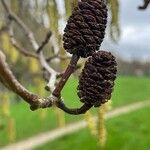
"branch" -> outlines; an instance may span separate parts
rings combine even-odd
[[[67,108],[63,102],[64,101],[58,101],[56,104],[56,106],[65,112],[69,114],[76,115],[83,114],[87,112],[92,106],[93,105],[87,104],[82,104],[84,105],[79,108],[73,109]]]
[[[71,73],[73,73],[79,69],[80,69],[82,65],[81,64],[77,64],[73,72]],[[61,78],[63,76],[64,72],[59,74],[58,73],[57,78]]]
[[[143,6],[139,6],[138,9],[143,10],[145,10],[148,6],[150,2],[150,0],[144,0],[144,2]]]
[[[37,50],[37,53],[40,53],[41,51],[48,42],[52,34],[52,32],[50,30],[47,34],[45,39],[41,44]]]
[[[31,53],[23,48],[23,47],[19,45],[14,36],[12,24],[11,26],[11,22],[9,26],[8,29],[9,27],[9,32],[8,32],[10,37],[10,41],[11,43],[16,49],[17,50],[25,56],[28,57],[32,57],[38,59],[38,55]]]
[[[12,73],[7,63],[6,64],[6,59],[4,54],[0,51],[0,76],[1,80],[5,83],[6,86],[7,84],[7,87],[20,96],[27,102],[31,105],[35,105],[39,104],[38,98],[39,100],[40,98],[38,96],[32,93],[31,93],[20,84],[16,79]]]
[[[31,105],[31,110],[36,110],[40,108],[47,108],[52,106],[53,105],[54,105],[61,109],[67,113],[75,115],[83,114],[84,113],[92,107],[92,105],[85,104],[80,108],[71,109],[66,106],[65,105],[62,100],[54,95],[53,94],[46,98],[42,98],[37,95],[32,93],[29,91],[19,83],[11,71],[6,61],[5,55],[0,51],[0,81],[5,81],[3,82],[2,82],[6,87],[10,89],[15,93],[21,97],[28,103]],[[61,79],[61,81],[62,83],[60,84],[63,85],[66,80],[62,81]],[[76,60],[77,58],[78,57],[74,57],[74,59]],[[58,91],[63,87],[61,86],[60,85],[60,89]],[[67,78],[69,76],[68,74]]]
[[[49,89],[50,91],[54,91],[53,90],[55,86],[55,83],[57,76],[58,73],[52,68],[49,66],[45,59],[42,50],[39,54],[40,62],[43,67],[43,69],[44,67],[46,71],[47,70],[50,74],[49,82],[48,82],[46,86],[48,90]]]
[[[10,20],[14,20],[24,31],[26,34],[26,35],[30,37],[30,35],[32,39],[32,35],[30,34],[30,30],[28,28],[24,23],[25,22],[21,21],[19,17],[13,13],[11,9],[10,9],[6,3],[6,0],[1,0],[2,4],[8,15],[8,17]]]
[[[56,88],[54,89],[53,94],[53,95],[57,97],[61,97],[61,91],[63,88],[65,84],[70,76],[74,71],[74,70],[76,67],[77,63],[79,59],[80,58],[76,55],[73,55],[69,64],[67,68],[63,74],[61,79],[59,83],[58,83]]]
[[[39,48],[40,47],[35,39],[35,38],[32,31],[28,28],[28,27],[17,15],[12,12],[12,11],[7,5],[5,0],[1,0],[3,5],[5,9],[7,14],[8,14],[8,17],[10,21],[12,20],[16,22],[14,23],[17,23],[24,32],[27,37],[29,40],[34,50],[37,51]]]
[[[1,0],[2,3],[6,11],[7,14],[8,12],[8,17],[11,22],[12,20],[16,22],[21,28],[24,32],[27,37],[28,38],[31,45],[37,54],[39,58],[40,63],[43,68],[48,71],[50,75],[48,84],[47,85],[48,88],[52,91],[54,89],[55,85],[56,77],[58,73],[51,67],[49,65],[44,57],[44,55],[42,51],[41,50],[49,39],[50,38],[50,34],[49,33],[46,39],[42,45],[40,47],[38,44],[35,38],[33,33],[23,21],[15,14],[11,11],[11,10],[7,5],[5,0]],[[15,42],[14,40],[13,42]],[[18,48],[18,45],[17,46]],[[37,51],[38,50],[40,51]]]

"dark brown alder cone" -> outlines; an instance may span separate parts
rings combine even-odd
[[[80,97],[81,102],[89,104],[91,104],[96,107],[97,107],[106,102],[111,98],[111,94],[113,90],[114,83],[115,77],[116,79],[117,68],[117,64],[115,60],[115,58],[110,52],[100,51],[98,52],[93,54],[88,60],[85,64],[85,65],[84,69],[83,69],[79,79],[78,93],[79,99]]]
[[[65,32],[63,38],[64,43],[64,47],[66,50],[67,51],[72,54],[77,54],[77,55],[85,58],[92,55],[95,51],[99,50],[99,48],[103,40],[105,34],[105,30],[107,22],[107,8],[105,4],[104,0],[81,0],[76,8],[74,9],[72,14],[68,21],[68,22],[64,31]]]

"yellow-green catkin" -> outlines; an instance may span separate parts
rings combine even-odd
[[[4,51],[8,56],[10,52],[10,43],[9,36],[5,31],[3,34],[2,32],[0,39],[1,37],[1,45]]]
[[[11,61],[12,63],[16,63],[19,58],[19,54],[17,50],[16,51],[16,47],[15,49],[12,45],[10,49],[11,51]]]
[[[64,50],[62,41],[62,37],[63,36],[59,35],[59,40],[58,40],[60,47],[59,55],[63,57],[66,57],[67,55],[66,51]],[[62,72],[67,66],[69,62],[69,59],[62,59],[58,62],[60,63],[60,68]]]
[[[106,139],[107,138],[106,135],[107,137],[106,133],[107,135],[106,131],[105,122],[105,117],[104,119],[105,115],[105,111],[106,112],[105,108],[105,104],[101,106],[98,111],[98,143],[100,147],[104,147],[106,143]]]
[[[97,125],[95,124],[97,124],[96,120],[90,112],[89,111],[85,113],[84,117],[87,123],[88,127],[89,128],[92,135],[97,136]]]
[[[11,8],[15,14],[18,14],[19,10],[19,1],[17,0],[12,0],[14,1],[10,1]]]
[[[56,119],[58,127],[61,128],[65,126],[65,115],[63,111],[57,108],[54,108],[54,111],[56,115]]]
[[[73,3],[69,0],[64,0],[65,4],[66,17],[68,18],[71,14],[72,12],[72,8],[71,3]]]
[[[31,58],[28,59],[30,66],[29,64],[29,68],[32,73],[36,73],[39,72],[39,67],[38,60]]]
[[[65,10],[66,14],[65,15],[67,19],[71,14],[73,9],[77,6],[78,2],[78,0],[64,0],[65,6]]]
[[[105,116],[107,112],[107,111],[111,109],[111,101],[110,101],[107,103],[102,105],[98,110],[98,145],[102,148],[104,148],[106,144],[107,140],[107,132],[105,124]]]
[[[0,131],[2,129],[3,125],[1,114],[0,115]]]
[[[59,21],[59,16],[60,18],[58,8],[56,1],[57,0],[49,0],[51,1],[47,1],[46,7],[46,11],[48,16],[49,21],[49,25],[50,29],[54,32],[52,33],[55,34],[55,37],[58,38],[58,33],[59,29],[58,31]]]
[[[1,104],[0,109],[1,107],[1,112],[2,116],[7,117],[11,116],[10,115],[10,109],[9,98],[7,94],[8,93],[2,92],[4,93],[0,95]]]
[[[7,124],[7,129],[8,137],[10,142],[14,142],[16,138],[16,129],[15,120],[13,118],[9,117]]]
[[[40,10],[39,0],[35,0],[35,14],[37,14],[41,11]]]
[[[34,82],[37,88],[36,87],[36,91],[38,94],[39,95],[42,97],[46,95],[46,92],[44,86],[45,88],[45,84],[44,81],[38,78],[36,78],[35,77]],[[41,121],[45,120],[47,116],[47,109],[41,109],[37,112],[39,112],[38,115],[39,113],[39,117]]]
[[[0,95],[0,101],[1,99],[0,105],[1,103],[0,108],[1,113],[0,114],[4,121],[5,120],[6,122],[6,128],[9,141],[11,142],[15,141],[16,137],[16,132],[15,121],[10,115],[10,108],[9,97],[7,92],[2,92],[4,93]],[[2,122],[1,124],[3,124]],[[4,125],[5,127],[5,124]]]
[[[77,0],[72,0],[72,10],[77,6],[79,1]]]
[[[2,47],[4,50],[4,51],[9,58],[12,63],[16,63],[19,58],[19,54],[15,47],[13,47],[10,41],[9,35],[8,34],[4,32],[1,36],[1,41]]]
[[[118,40],[120,36],[120,32],[119,19],[119,1],[117,0],[108,0],[108,5],[110,6],[111,18],[110,31],[110,35],[111,39],[115,42],[117,42],[117,40]]]

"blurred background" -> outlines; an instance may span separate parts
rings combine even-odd
[[[125,150],[129,149],[138,150],[148,150],[150,146],[150,122],[149,118],[150,108],[150,33],[150,8],[143,10],[139,10],[138,7],[143,5],[143,0],[107,0],[109,12],[108,24],[104,41],[100,49],[110,51],[115,55],[118,63],[118,75],[111,101],[98,109],[94,109],[84,115],[77,116],[73,116],[66,114],[57,108],[41,110],[34,112],[30,110],[28,105],[19,97],[8,90],[0,83],[0,149],[11,144],[26,140],[33,137],[37,137],[40,142],[41,134],[51,133],[54,129],[58,135],[61,128],[65,129],[65,133],[57,138],[52,140],[46,140],[41,144],[37,141],[31,149],[48,150],[54,148],[57,150],[66,150],[70,149],[75,150],[79,149],[86,150],[102,150],[113,150],[118,149]],[[46,33],[51,29],[52,35],[50,42],[44,47],[44,54],[47,56],[52,56],[58,53],[61,56],[69,56],[63,48],[62,43],[62,35],[68,18],[71,14],[72,10],[77,4],[78,0],[7,0],[7,3],[14,13],[24,21],[33,32],[38,42],[41,43],[45,37]],[[36,59],[24,56],[11,44],[7,29],[8,20],[6,12],[0,0],[0,49],[5,53],[10,66],[18,80],[31,91],[40,95],[45,96],[50,94],[44,89],[46,82],[43,76],[43,71],[39,63]],[[81,71],[82,67],[78,70],[70,77],[62,93],[66,104],[71,107],[80,106],[79,98],[77,96],[78,76]],[[16,25],[14,25],[14,35],[17,40],[24,49],[34,52],[21,29]],[[62,72],[67,66],[69,59],[56,59],[49,62],[56,70]],[[71,122],[73,128],[78,121],[80,124],[83,119],[88,125],[75,130],[71,133],[67,133],[68,126]],[[23,147],[19,150],[25,149],[28,146],[22,143]],[[80,60],[79,64],[84,66],[84,60]]]

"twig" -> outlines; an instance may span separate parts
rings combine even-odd
[[[148,6],[150,4],[150,0],[144,0],[144,2],[143,6],[139,6],[138,9],[143,10],[145,10]]]
[[[37,50],[37,53],[41,53],[40,52],[48,42],[52,34],[52,32],[50,30],[47,34],[45,39],[41,44]]]
[[[67,108],[63,102],[64,101],[58,101],[58,104],[57,102],[56,106],[65,112],[69,114],[76,115],[83,114],[87,112],[92,106],[93,105],[87,104],[83,104],[83,106],[82,107],[78,109],[79,108],[75,109],[77,108],[73,109]]]
[[[69,64],[67,68],[63,74],[61,79],[59,83],[58,83],[56,88],[54,89],[53,94],[53,95],[57,97],[61,97],[61,91],[63,88],[65,84],[70,76],[74,71],[74,70],[76,67],[77,63],[79,59],[80,58],[76,55],[73,55]]]
[[[12,25],[10,23],[9,28],[9,32],[8,32],[10,37],[10,41],[11,43],[16,49],[17,50],[25,56],[28,57],[32,57],[38,59],[38,55],[31,53],[23,48],[23,47],[19,45],[19,44],[16,40],[14,36],[13,29]]]
[[[81,64],[77,64],[75,68],[73,73],[79,69],[80,69],[82,65]],[[63,76],[64,72],[63,72],[59,74],[58,73],[57,78],[61,78]]]
[[[55,86],[55,83],[57,76],[58,73],[53,69],[49,66],[45,59],[42,50],[39,54],[39,56],[41,64],[43,67],[44,68],[50,73],[50,76],[49,81],[46,86],[50,91],[54,91],[53,90]]]
[[[1,0],[2,4],[6,11],[8,15],[8,18],[11,20],[13,20],[23,29],[27,36],[30,36],[28,37],[32,38],[32,34],[31,36],[30,31],[28,28],[24,23],[25,22],[22,22],[18,16],[13,13],[11,9],[10,9],[6,3],[6,1],[5,0]]]

